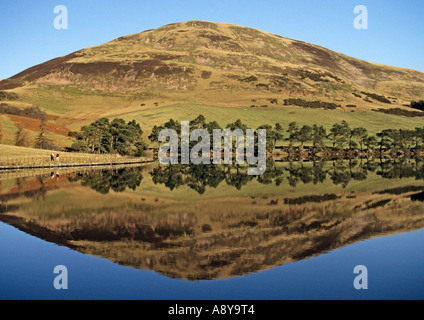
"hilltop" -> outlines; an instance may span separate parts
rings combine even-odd
[[[25,70],[11,78],[0,81],[0,102],[19,108],[37,105],[47,112],[51,124],[59,129],[51,134],[64,145],[70,142],[64,129],[75,130],[101,117],[121,117],[127,120],[135,119],[142,124],[144,131],[148,132],[154,124],[162,123],[172,117],[181,120],[187,120],[202,113],[210,119],[226,123],[240,118],[249,125],[274,124],[277,120],[286,125],[289,121],[307,122],[321,121],[324,126],[343,119],[364,125],[372,129],[385,127],[412,128],[420,125],[421,119],[415,115],[410,117],[379,113],[372,110],[404,109],[408,114],[410,101],[424,99],[424,72],[367,62],[315,45],[250,28],[230,24],[199,21],[189,21],[164,26],[160,28],[122,37],[101,45],[84,49],[49,61]],[[0,119],[7,128],[3,143],[11,143],[14,128],[25,122],[2,115]]]

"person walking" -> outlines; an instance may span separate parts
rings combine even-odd
[[[56,156],[56,161],[59,162],[59,153],[57,153]]]
[[[54,161],[55,158],[54,153],[51,153],[51,161]]]

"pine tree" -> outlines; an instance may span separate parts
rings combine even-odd
[[[367,152],[371,151],[369,150],[374,150],[374,147],[377,146],[378,142],[375,136],[367,136],[364,140],[364,144],[367,148]]]
[[[324,146],[323,141],[323,139],[327,136],[325,128],[323,126],[319,126],[315,124],[314,124],[312,128],[312,141],[314,150],[315,150],[319,147],[323,147]]]
[[[420,149],[422,148],[422,144],[424,141],[424,128],[422,128],[416,127],[415,130],[415,135],[414,133],[415,139],[415,147],[416,149]]]
[[[191,121],[190,120],[189,126],[190,124],[190,129],[199,129],[204,128],[205,124],[205,117],[203,115],[199,115],[197,118]]]
[[[119,154],[124,155],[128,154],[130,145],[129,146],[128,138],[129,134],[127,125],[123,119],[115,119],[111,122],[110,126],[110,130],[112,137],[112,150],[116,150]]]
[[[165,128],[161,126],[158,126],[154,125],[154,126],[151,133],[148,137],[149,140],[153,143],[157,143],[157,147],[159,148],[159,136],[160,132]]]
[[[129,136],[128,138],[130,146],[130,153],[135,156],[142,156],[147,146],[142,137],[143,132],[139,124],[134,120],[131,121],[127,123],[127,131]]]
[[[383,151],[383,149],[388,149],[393,146],[393,142],[391,139],[391,138],[393,135],[393,130],[391,129],[386,129],[376,135],[380,138],[380,141],[378,142],[379,148],[380,146],[380,151]]]
[[[278,141],[279,141],[283,140],[284,136],[283,130],[284,132],[284,130],[280,123],[276,123],[273,131],[274,145],[274,150],[277,142]]]
[[[363,151],[363,147],[365,140],[367,136],[367,131],[365,128],[361,127],[360,127],[352,130],[351,134],[351,138],[353,137],[357,137],[359,145],[360,145],[360,150]],[[351,142],[350,145],[350,149],[351,149],[353,145]]]
[[[288,130],[287,128],[287,133],[289,133],[289,135],[288,139],[290,143],[289,146],[291,150],[293,147],[293,143],[296,139],[297,133],[299,129],[297,123],[295,122],[291,122],[289,125]]]
[[[312,137],[312,127],[308,126],[309,125],[304,125],[298,132],[296,136],[296,141],[297,139],[300,143],[300,151],[303,151],[304,145],[305,142],[311,141]]]

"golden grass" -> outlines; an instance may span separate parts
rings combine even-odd
[[[129,121],[134,119],[141,123],[146,138],[154,125],[160,125],[172,118],[180,120],[190,120],[201,114],[205,115],[208,121],[218,121],[222,126],[239,118],[252,127],[279,122],[284,126],[293,121],[303,124],[322,124],[328,129],[333,123],[345,120],[352,126],[365,126],[372,135],[385,128],[412,129],[417,126],[422,126],[422,118],[409,118],[370,112],[374,109],[395,107],[403,108],[413,100],[424,99],[424,74],[417,71],[392,67],[363,61],[317,46],[281,37],[259,30],[222,23],[191,21],[166,26],[155,30],[123,37],[99,46],[87,48],[66,63],[91,63],[114,62],[130,66],[136,63],[156,61],[157,66],[168,67],[191,68],[187,76],[170,73],[161,76],[154,73],[145,79],[141,76],[133,81],[131,76],[120,78],[113,72],[98,77],[87,71],[76,84],[66,84],[62,81],[70,74],[54,73],[49,81],[33,83],[12,90],[20,99],[9,103],[20,107],[38,105],[52,115],[60,116],[53,123],[75,130],[102,117],[113,118],[120,117]],[[308,100],[332,101],[343,107],[333,111],[305,109],[283,105],[283,100],[290,97],[298,97]],[[391,105],[375,101],[369,103],[351,94],[360,91],[372,92],[396,98]],[[297,72],[305,70],[318,74],[331,73],[324,81],[301,78]],[[6,133],[4,143],[13,144],[14,128],[0,115]],[[63,146],[67,146],[71,143],[68,137],[55,135],[52,139]],[[283,76],[282,84],[273,85],[273,78]],[[240,81],[252,75],[256,77],[258,81]],[[271,104],[267,99],[278,99],[279,105]],[[267,108],[251,108],[251,105],[262,106],[268,104]],[[210,72],[210,77],[201,76],[204,71]],[[346,108],[347,104],[354,104],[357,108]],[[219,41],[211,41],[210,36],[218,37]]]
[[[6,145],[0,145],[0,167],[23,167],[27,166],[31,167],[46,166],[85,165],[90,164],[94,165],[105,164],[134,163],[139,163],[145,161],[149,161],[149,158],[143,157],[134,158],[117,155],[102,155],[66,152],[60,152],[52,150],[45,150],[21,147]],[[56,156],[59,152],[59,159],[52,162],[50,156],[52,153]]]

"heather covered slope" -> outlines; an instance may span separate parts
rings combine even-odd
[[[99,46],[84,49],[30,68],[8,79],[0,81],[0,90],[10,95],[17,94],[13,100],[3,99],[4,103],[9,103],[22,108],[31,105],[37,105],[56,117],[52,122],[74,130],[101,117],[133,116],[145,125],[146,133],[165,113],[167,118],[178,118],[181,112],[172,113],[175,105],[190,106],[207,106],[250,109],[253,114],[261,115],[271,108],[273,114],[269,122],[277,120],[289,120],[286,114],[279,119],[274,113],[293,113],[306,102],[319,101],[334,104],[334,111],[323,110],[329,126],[343,113],[347,120],[357,117],[366,127],[371,110],[400,108],[408,111],[411,100],[424,100],[424,74],[417,71],[371,63],[347,56],[318,46],[253,29],[229,24],[198,21],[189,21],[165,26],[160,28],[122,37]],[[389,115],[390,125],[400,128],[419,126],[421,117],[408,118],[405,126],[405,117]],[[380,114],[376,114],[374,126],[385,126],[386,116],[379,120]],[[235,116],[242,109],[233,109]],[[294,114],[293,121],[298,120]]]
[[[224,89],[229,86],[240,90],[267,91],[290,95],[290,94],[322,96],[328,98],[343,97],[343,93],[365,90],[395,98],[409,100],[419,97],[424,97],[424,74],[417,71],[375,64],[350,57],[318,46],[253,29],[234,25],[196,21],[166,25],[161,28],[119,38],[103,45],[81,50],[28,69],[0,83],[0,89],[9,89],[13,87],[24,86],[33,82],[52,84],[74,84],[83,89],[93,89],[108,92],[148,89],[187,90]]]

